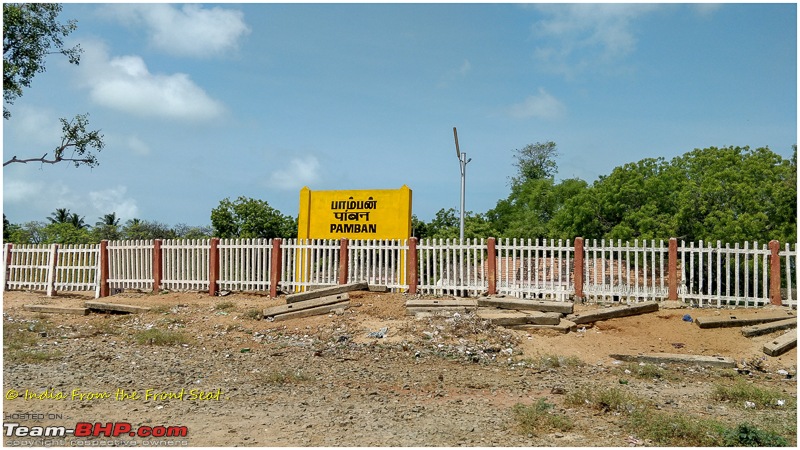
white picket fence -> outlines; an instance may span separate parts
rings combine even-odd
[[[455,240],[422,239],[417,246],[419,270],[418,292],[423,294],[440,295],[478,295],[484,292],[488,283],[485,267],[486,244],[483,239],[479,240],[466,239],[462,244]]]
[[[697,244],[681,242],[678,248],[678,295],[680,300],[693,305],[718,307],[733,306],[757,307],[769,304],[770,251],[765,244],[713,245],[701,241]],[[592,240],[583,246],[583,294],[590,302],[631,302],[666,299],[668,295],[667,265],[668,247],[664,241],[624,243]],[[567,302],[575,293],[575,250],[570,241],[497,240],[495,281],[498,293],[521,298],[541,298]],[[14,245],[9,256],[4,245],[4,285],[6,290],[63,291],[93,291],[99,296],[99,245]],[[477,296],[488,292],[488,243],[484,240],[459,240],[423,239],[417,245],[418,282],[416,292],[429,295]],[[287,293],[315,286],[339,284],[341,240],[305,240],[289,239],[281,241],[279,289]],[[348,240],[346,283],[362,281],[386,286],[395,291],[408,290],[407,258],[409,246],[406,240]],[[219,260],[218,286],[221,290],[268,291],[272,282],[273,242],[266,239],[223,239],[218,242]],[[166,240],[161,243],[161,289],[209,291],[210,240]],[[112,241],[108,243],[108,284],[112,293],[125,289],[152,290],[154,285],[153,241]],[[779,254],[784,285],[783,305],[797,308],[797,246],[786,245]]]
[[[219,289],[224,290],[247,291],[268,291],[270,287],[272,263],[272,239],[221,239],[218,246],[220,261],[220,272],[218,281]]]
[[[126,289],[152,290],[154,282],[153,267],[153,240],[133,240],[131,241],[110,241],[107,246],[109,261],[109,269],[108,284],[112,293]]]
[[[568,239],[565,244],[562,240],[550,240],[549,244],[545,241],[518,240],[500,239],[496,247],[497,251],[497,293],[524,298],[545,298],[564,301],[575,293],[574,282],[574,249]]]
[[[584,247],[584,295],[597,301],[622,301],[631,302],[664,299],[668,296],[667,274],[666,270],[667,266],[668,246],[665,246],[663,240],[658,243],[651,241],[649,245],[644,240],[640,246],[638,239],[632,244],[618,240],[615,246],[612,240],[607,245],[605,239],[599,242],[592,240],[591,244],[587,243]]]

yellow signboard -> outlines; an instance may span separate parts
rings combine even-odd
[[[356,190],[312,191],[307,187],[303,187],[300,192],[300,203],[298,219],[298,239],[408,239],[411,235],[411,215],[412,193],[408,186],[404,185],[400,189],[388,190]]]

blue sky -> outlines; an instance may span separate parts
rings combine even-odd
[[[68,44],[80,44],[84,51],[79,67],[53,55],[47,61],[47,68],[10,108],[13,117],[3,123],[3,159],[41,156],[60,142],[59,118],[89,112],[91,128],[103,130],[106,145],[94,170],[66,165],[12,164],[3,169],[3,210],[11,222],[44,221],[56,208],[68,208],[93,225],[101,215],[114,212],[125,221],[134,217],[174,225],[210,225],[210,213],[222,199],[243,196],[265,200],[282,212],[296,217],[301,186],[317,190],[350,189],[394,189],[406,184],[413,190],[413,213],[428,222],[440,208],[459,208],[460,175],[451,128],[458,127],[460,149],[472,160],[467,167],[466,210],[484,213],[509,194],[509,177],[514,175],[514,150],[536,142],[556,141],[559,151],[557,180],[576,177],[592,182],[615,167],[649,157],[672,158],[696,148],[732,146],[768,147],[788,159],[797,140],[797,5],[789,4],[222,4],[66,4],[59,18],[78,20]]]

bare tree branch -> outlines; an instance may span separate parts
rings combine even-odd
[[[75,116],[71,121],[61,118],[63,136],[60,145],[54,149],[54,157],[51,159],[47,159],[47,153],[38,158],[19,159],[16,155],[9,160],[4,162],[3,167],[13,163],[24,163],[36,161],[43,163],[54,164],[62,162],[71,162],[78,168],[81,164],[91,167],[97,166],[99,163],[95,155],[92,150],[99,152],[104,148],[103,136],[99,130],[87,131],[88,119],[88,114]],[[63,156],[65,151],[72,147],[72,157],[67,158]],[[74,157],[77,154],[78,158]]]
[[[7,161],[3,165],[4,167],[12,163],[19,163],[38,162],[50,164],[55,164],[63,161],[72,162],[76,164],[90,164],[93,160],[90,158],[79,159],[73,158],[63,158],[57,157],[50,160],[46,159],[47,153],[45,153],[41,158],[18,159],[16,155]]]

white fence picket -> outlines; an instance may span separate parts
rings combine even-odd
[[[109,261],[109,276],[108,281],[109,287],[112,291],[117,290],[129,289],[152,290],[154,281],[153,272],[153,240],[133,240],[131,241],[110,241],[107,246]]]
[[[5,281],[5,285],[7,289],[19,290],[19,289],[44,291],[48,290],[48,286],[49,272],[51,264],[50,258],[51,250],[51,245],[26,244],[21,244],[12,246],[10,263],[6,268],[7,277]]]
[[[700,306],[761,306],[769,304],[770,249],[757,243],[714,245],[701,241],[697,244],[681,242],[678,251],[678,296],[682,301]],[[596,301],[636,301],[667,298],[668,293],[666,262],[669,249],[663,241],[625,243],[601,240],[584,246],[583,291],[588,299]],[[496,285],[497,293],[524,298],[548,298],[565,300],[574,294],[574,247],[568,242],[500,239],[496,247]],[[54,245],[4,245],[4,278],[5,288],[47,291],[94,291],[99,296],[99,245],[62,245],[56,251]],[[488,288],[488,246],[484,240],[424,239],[417,244],[418,290],[421,294],[472,296],[483,294]],[[339,281],[341,240],[289,240],[281,241],[281,271],[278,282],[283,292],[295,292],[316,285],[336,285]],[[394,291],[407,290],[408,241],[396,240],[348,240],[348,282],[364,281],[387,286]],[[222,239],[219,244],[219,271],[218,284],[221,289],[267,291],[271,285],[272,241],[265,239]],[[174,290],[208,290],[210,240],[165,240],[161,244],[162,288]],[[153,290],[153,241],[113,241],[108,243],[109,287],[113,290],[130,289]],[[797,308],[797,248],[787,244],[780,252],[783,306]]]
[[[628,303],[668,298],[667,275],[664,262],[668,249],[661,240],[657,246],[653,240],[648,247],[646,240],[640,246],[637,238],[632,247],[628,241],[623,245],[620,239],[615,246],[611,240],[608,246],[603,239],[598,246],[596,239],[584,247],[584,295],[594,300],[614,302],[624,300]]]
[[[794,244],[793,250],[787,242],[783,251],[779,253],[779,257],[782,257],[782,268],[785,275],[786,287],[781,290],[786,293],[782,295],[782,305],[797,309],[797,296],[796,292],[798,284],[798,278],[797,265],[798,261],[797,244]]]
[[[95,291],[95,297],[99,297],[99,266],[100,262],[99,253],[99,245],[95,244],[67,244],[59,247],[57,256],[58,260],[56,267],[55,291]]]
[[[549,246],[545,240],[521,240],[518,244],[516,239],[500,239],[496,247],[497,251],[497,293],[523,298],[534,298],[564,301],[575,292],[572,267],[574,256],[574,249],[568,242],[550,240]]]
[[[268,291],[270,287],[272,264],[271,260],[272,252],[272,239],[221,239],[218,245],[220,261],[220,273],[218,284],[220,289],[247,291]]]
[[[480,241],[465,239],[463,244],[454,239],[445,241],[432,239],[423,239],[418,245],[419,278],[418,290],[422,293],[437,295],[454,295],[461,296],[482,294],[488,286],[484,265],[487,246],[482,238]]]
[[[209,290],[209,262],[210,240],[192,240],[164,240],[161,245],[162,267],[162,273],[161,288],[169,290]]]
[[[746,242],[741,250],[737,242],[732,249],[727,243],[724,248],[719,241],[714,245],[700,241],[697,247],[692,242],[688,248],[683,241],[679,249],[683,282],[679,289],[679,295],[682,301],[702,306],[722,307],[727,306],[763,306],[770,303],[769,292],[769,263],[770,251],[765,244],[760,247],[756,241],[750,249],[750,243]]]

